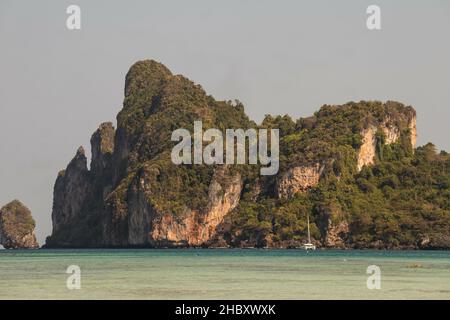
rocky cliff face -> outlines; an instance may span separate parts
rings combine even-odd
[[[279,179],[278,184],[278,194],[279,198],[290,198],[297,193],[306,191],[312,187],[315,187],[319,182],[320,177],[325,167],[319,163],[316,163],[312,165],[306,165],[298,166],[291,168]]]
[[[193,133],[193,121],[202,120],[204,129],[245,129],[259,127],[245,115],[242,104],[215,100],[198,85],[180,75],[174,75],[160,63],[148,60],[138,62],[132,66],[126,76],[123,108],[117,116],[117,129],[110,123],[102,123],[91,137],[92,158],[89,170],[83,148],[79,149],[67,168],[59,173],[55,183],[52,217],[53,231],[46,241],[46,247],[178,247],[182,246],[299,247],[306,239],[306,215],[310,215],[312,240],[318,246],[338,248],[363,247],[390,248],[395,247],[450,248],[450,213],[444,200],[448,191],[450,159],[446,154],[438,155],[431,145],[414,150],[416,141],[416,117],[414,109],[395,102],[352,102],[341,106],[325,105],[311,117],[294,121],[288,116],[266,117],[260,127],[280,129],[280,172],[274,176],[260,176],[258,165],[176,165],[171,162],[172,130],[184,128]]]
[[[110,175],[111,166],[112,162],[112,157],[114,149],[114,144],[115,130],[111,122],[107,122],[101,124],[91,137],[91,148],[92,158],[90,167],[92,172],[97,176],[103,176]]]
[[[360,171],[364,165],[372,165],[375,161],[377,140],[377,132],[381,131],[384,135],[382,143],[388,145],[396,143],[399,140],[402,133],[408,136],[409,143],[413,151],[415,149],[417,136],[416,127],[416,115],[414,110],[408,110],[403,114],[395,114],[393,115],[389,114],[380,121],[375,121],[370,123],[361,131],[362,143],[358,153],[357,164],[358,171]]]
[[[20,201],[15,200],[0,208],[0,244],[6,249],[34,249],[39,247],[34,234],[35,222],[29,209],[23,205]]]
[[[220,168],[215,171],[214,175],[209,187],[208,198],[208,202],[206,206],[203,210],[192,210],[187,207],[180,217],[175,217],[171,214],[154,212],[150,223],[152,227],[148,241],[157,246],[170,244],[196,246],[200,246],[207,243],[216,233],[216,228],[224,221],[224,217],[230,213],[238,204],[240,196],[242,182],[239,174],[232,176],[227,176],[226,169]],[[146,224],[139,221],[135,221],[134,226],[139,228]]]
[[[377,127],[373,125],[368,126],[370,127],[364,129],[361,133],[362,139],[362,144],[360,148],[358,153],[357,164],[358,171],[360,171],[363,166],[373,164],[375,159],[376,151],[376,137]]]
[[[86,202],[86,200],[92,193],[91,177],[87,167],[87,160],[84,149],[80,146],[75,156],[69,164],[66,169],[60,172],[55,183],[54,192],[53,210],[52,215],[52,220],[54,232],[57,232],[64,227],[69,225],[83,213],[83,207]]]
[[[228,167],[209,168],[204,165],[188,168],[172,164],[170,157],[171,146],[170,135],[175,128],[193,126],[193,119],[202,119],[204,127],[233,127],[224,123],[220,113],[224,111],[235,113],[238,119],[232,119],[241,129],[249,125],[249,119],[237,107],[227,103],[215,101],[206,95],[202,88],[183,77],[172,75],[168,69],[155,61],[141,61],[132,66],[126,77],[124,109],[118,114],[118,127],[116,131],[111,123],[102,123],[91,139],[92,157],[90,170],[87,169],[85,153],[81,147],[65,170],[60,173],[54,186],[53,232],[46,242],[47,247],[105,246],[119,247],[138,246],[201,246],[213,237],[219,224],[238,204],[242,187],[240,172],[229,173]]]
[[[54,245],[71,247],[85,246],[97,244],[101,237],[100,233],[101,229],[103,206],[104,200],[111,190],[112,186],[112,155],[114,148],[114,138],[115,130],[111,123],[102,123],[91,137],[91,152],[92,156],[90,170],[87,166],[87,160],[83,146],[78,149],[75,156],[64,170],[60,171],[55,183],[54,191],[52,217],[53,229],[52,236],[47,239],[46,243],[48,247]]]
[[[241,179],[239,175],[227,176],[225,168],[220,168],[215,171],[209,187],[207,207],[199,210],[184,206],[180,214],[175,215],[170,212],[164,212],[150,202],[151,194],[149,188],[148,178],[145,173],[134,181],[128,193],[128,238],[127,243],[133,246],[195,246],[200,246],[208,241],[215,233],[217,227],[228,213],[238,205],[241,189]]]

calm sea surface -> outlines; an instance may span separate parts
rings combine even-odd
[[[214,249],[162,249],[158,250],[34,250],[22,251],[0,250],[0,299],[450,299],[450,251],[347,251],[319,250],[309,253],[300,250]],[[78,265],[81,270],[81,290],[68,290],[65,281],[70,275],[65,272],[69,265]],[[368,290],[366,283],[369,275],[365,272],[370,264],[381,268],[381,289]]]

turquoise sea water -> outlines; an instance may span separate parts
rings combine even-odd
[[[450,251],[349,251],[319,250],[309,253],[300,250],[226,249],[175,249],[143,250],[0,250],[0,299],[450,299]],[[66,270],[69,265],[78,265],[81,270],[81,290],[69,290],[66,286],[67,275]],[[368,276],[366,270],[369,265],[378,265],[381,271],[381,289],[368,290],[366,283]]]

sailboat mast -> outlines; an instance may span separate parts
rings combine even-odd
[[[309,218],[309,212],[307,215],[307,220],[308,236],[308,243],[311,243],[310,234]]]

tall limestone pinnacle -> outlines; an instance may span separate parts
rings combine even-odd
[[[34,232],[35,222],[29,209],[18,200],[14,200],[0,208],[0,244],[2,245],[7,249],[34,249],[39,247]]]
[[[107,170],[110,164],[112,155],[114,150],[114,140],[115,130],[111,122],[107,122],[101,124],[99,128],[94,133],[91,138],[92,154],[91,164],[90,167],[92,171],[99,175],[103,174],[105,170]]]
[[[117,116],[117,129],[110,123],[102,123],[91,137],[92,160],[89,170],[82,147],[64,171],[60,171],[55,184],[52,216],[53,231],[46,241],[46,247],[158,247],[181,246],[296,247],[306,240],[306,215],[310,215],[312,240],[318,246],[356,248],[450,248],[450,211],[442,200],[448,187],[447,183],[450,161],[445,153],[437,154],[432,145],[416,148],[416,115],[414,109],[397,102],[360,101],[339,105],[324,105],[312,117],[293,120],[288,116],[267,116],[259,126],[248,118],[241,102],[218,101],[206,94],[201,86],[180,75],[175,75],[163,65],[153,60],[135,62],[126,75],[123,107]],[[258,165],[174,165],[169,154],[175,143],[170,140],[173,130],[184,128],[192,132],[195,120],[202,120],[204,130],[211,128],[225,129],[276,128],[280,130],[280,171],[274,176],[260,176]]]

